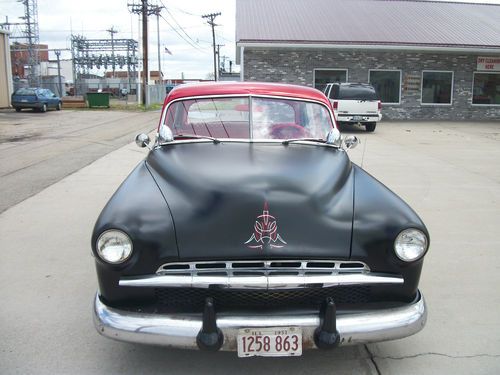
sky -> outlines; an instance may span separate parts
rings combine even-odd
[[[221,56],[227,56],[230,60],[235,61],[235,0],[149,0],[151,4],[165,6],[160,19],[160,35],[161,65],[165,78],[176,78],[205,79],[213,70],[212,38],[211,28],[201,16],[204,14],[222,12],[216,19],[216,44],[221,44]],[[109,38],[110,34],[106,30],[112,27],[119,32],[113,37],[138,39],[139,17],[129,12],[127,5],[135,0],[38,0],[38,12],[40,35],[40,42],[52,48],[71,49],[70,37],[72,33],[84,36],[89,39]],[[22,22],[18,18],[24,15],[24,6],[17,0],[0,0],[0,22],[5,22],[5,16],[9,16],[9,22]],[[156,17],[152,15],[149,19],[149,60],[150,70],[158,70]],[[500,0],[463,0],[467,2],[500,4]],[[70,59],[71,55],[69,51],[64,51],[61,57]],[[165,46],[172,54],[165,53]],[[51,53],[51,60],[56,57]],[[229,63],[225,66],[229,69]]]
[[[166,9],[162,10],[162,15],[159,19],[160,31],[160,51],[161,65],[165,78],[180,78],[205,79],[213,70],[212,29],[201,16],[205,14],[222,12],[215,20],[216,26],[216,44],[221,44],[220,55],[228,57],[226,68],[229,69],[229,59],[235,62],[235,0],[149,0],[151,4],[165,5]],[[71,48],[71,34],[82,35],[89,39],[110,38],[110,33],[105,31],[112,27],[119,32],[113,38],[132,38],[138,41],[139,16],[129,13],[127,3],[133,3],[135,0],[87,0],[83,1],[67,0],[38,0],[38,20],[40,32],[40,43],[49,45],[49,49],[60,48]],[[23,22],[18,18],[24,15],[24,6],[16,0],[0,0],[0,22],[5,22],[5,16],[9,17],[9,22]],[[149,16],[149,70],[158,70],[157,25],[156,16]],[[71,51],[63,51],[61,58],[71,58]],[[56,59],[52,52],[48,58]],[[165,53],[165,46],[172,54]],[[233,63],[233,68],[239,69]]]

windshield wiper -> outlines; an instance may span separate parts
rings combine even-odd
[[[316,142],[320,143],[324,143],[326,142],[325,139],[319,138],[296,138],[294,139],[287,139],[282,141],[283,146],[284,145],[287,145],[291,143],[294,143],[302,141]]]
[[[179,134],[174,136],[175,139],[205,139],[212,140],[214,144],[219,144],[221,141],[219,139],[212,137],[208,136],[204,136],[188,134]]]

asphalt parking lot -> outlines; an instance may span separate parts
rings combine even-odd
[[[102,207],[123,179],[147,152],[130,144],[111,152],[0,213],[0,233],[2,257],[0,264],[0,374],[191,374],[206,373],[231,374],[500,374],[500,294],[497,289],[500,284],[500,239],[497,234],[500,222],[500,123],[379,123],[375,134],[354,130],[346,131],[360,137],[362,143],[350,153],[351,158],[401,196],[421,215],[431,234],[431,247],[425,263],[420,286],[427,300],[429,315],[426,328],[417,335],[401,340],[364,346],[340,348],[332,352],[308,351],[300,358],[271,359],[267,358],[238,359],[235,353],[208,353],[173,350],[115,342],[97,335],[92,324],[91,303],[97,286],[89,244],[92,227]],[[10,163],[2,158],[2,170]]]
[[[134,135],[140,132],[147,132],[156,127],[159,117],[158,111],[152,112],[112,111],[103,110],[91,111],[82,111],[68,110],[40,113],[27,110],[17,113],[12,110],[1,110],[0,115],[0,184],[0,212],[27,198],[112,151],[130,142]]]

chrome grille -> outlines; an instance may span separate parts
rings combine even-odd
[[[293,289],[317,287],[332,287],[346,285],[398,284],[405,282],[399,275],[372,273],[367,265],[361,262],[353,261],[309,260],[253,260],[251,261],[221,261],[199,262],[180,262],[168,263],[161,266],[154,275],[126,277],[119,280],[119,286],[146,287],[188,288],[250,289],[255,290]]]
[[[205,262],[184,262],[168,263],[160,266],[156,273],[158,275],[190,275],[205,276],[210,275],[217,276],[242,276],[246,275],[250,276],[291,275],[301,276],[306,275],[328,275],[344,273],[366,273],[370,271],[369,267],[362,262],[350,261],[310,260],[282,260],[260,261],[227,261],[219,262],[215,261]]]

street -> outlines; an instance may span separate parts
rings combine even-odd
[[[235,353],[213,353],[175,350],[116,342],[100,336],[93,327],[91,309],[97,285],[90,249],[90,237],[93,225],[102,207],[135,165],[146,156],[147,151],[130,143],[137,132],[150,130],[156,126],[158,113],[93,112],[64,111],[44,114],[22,113],[18,125],[12,124],[0,112],[0,150],[1,164],[0,231],[2,258],[0,265],[0,336],[0,374],[7,374],[236,374],[496,374],[500,373],[500,293],[495,289],[500,283],[500,240],[496,232],[500,225],[500,123],[404,122],[381,122],[373,134],[346,128],[346,133],[358,136],[362,144],[349,152],[352,161],[360,165],[407,201],[423,219],[431,234],[431,243],[421,278],[420,287],[426,299],[429,311],[427,326],[418,334],[401,340],[355,347],[344,347],[331,351],[309,351],[299,358],[262,358],[238,359]],[[6,136],[6,128],[21,125],[25,131],[14,139]],[[42,137],[39,127],[46,127]]]

